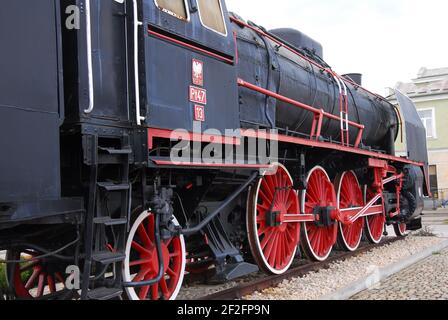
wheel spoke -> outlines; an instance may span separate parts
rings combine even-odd
[[[146,247],[151,248],[153,247],[153,244],[148,234],[143,225],[142,223],[138,228],[138,233],[141,240]]]
[[[176,273],[170,268],[169,267],[166,271],[166,274],[170,277],[176,277]]]
[[[50,293],[54,293],[56,292],[56,288],[54,278],[52,276],[48,275],[47,277],[47,281],[50,292]]]
[[[139,295],[139,299],[142,300],[146,300],[150,289],[150,286],[145,286],[140,289]]]
[[[264,249],[268,244],[272,244],[271,238],[272,240],[272,238],[275,234],[275,232],[271,231],[272,232],[268,232],[265,236],[261,243],[261,248]]]
[[[25,285],[25,289],[30,290],[33,286],[36,281],[39,277],[41,273],[41,267],[39,266],[35,268],[34,269],[32,274]],[[20,276],[21,278],[21,275]]]
[[[155,284],[151,286],[151,292],[152,300],[159,300],[159,291],[158,284]]]
[[[45,283],[45,274],[41,273],[39,276],[37,291],[36,295],[38,296],[36,297],[42,297],[44,293]]]
[[[131,247],[132,245],[132,248],[139,252],[141,254],[151,254],[151,251],[145,248],[139,244],[135,241],[133,241]]]
[[[160,287],[165,300],[169,300],[170,294],[169,290],[168,289],[167,283],[165,278],[162,278],[159,284],[160,284]]]
[[[264,191],[260,189],[259,194],[264,204],[269,205],[273,204],[272,203],[272,198],[270,198],[263,192]]]
[[[58,282],[62,283],[64,286],[65,288],[65,281],[61,273],[60,272],[56,272],[58,273],[55,273],[55,277],[57,281]]]
[[[147,264],[151,262],[151,258],[146,258],[148,259],[142,259],[133,261],[128,264],[131,266],[131,267],[140,265]]]
[[[149,268],[142,268],[138,273],[133,279],[133,282],[139,282],[143,280],[151,271]]]

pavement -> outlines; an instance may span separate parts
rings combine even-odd
[[[376,286],[368,290],[362,292],[350,298],[352,300],[448,300],[448,250],[444,250],[440,252],[433,252],[431,256],[395,274],[386,279]],[[429,211],[425,212],[423,219],[424,228],[442,238],[448,238],[448,209],[440,209],[436,211]]]
[[[428,211],[424,212],[423,221],[423,226],[427,227],[433,231],[438,237],[448,238],[448,209],[440,209],[436,211]]]
[[[392,276],[384,281],[379,285],[369,290],[364,291],[352,297],[350,300],[448,300],[448,249],[441,252],[436,252],[430,257]]]

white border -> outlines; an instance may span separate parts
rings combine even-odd
[[[224,25],[225,31],[227,32],[223,33],[222,33],[210,27],[205,25],[202,19],[202,15],[201,13],[200,6],[199,2],[197,3],[199,16],[200,21],[203,27],[204,27],[209,30],[222,36],[227,37],[228,35],[227,25],[226,22],[223,9],[222,2],[221,0],[218,0],[219,2],[221,13],[222,18]]]
[[[190,22],[191,20],[190,9],[187,0],[184,0],[184,2],[185,10],[187,15],[187,19],[185,20],[177,15],[177,14],[167,9],[160,6],[159,5],[157,2],[157,0],[154,0],[154,2],[157,8],[163,12],[173,17],[185,22]]]

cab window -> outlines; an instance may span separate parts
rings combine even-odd
[[[203,25],[207,28],[219,33],[223,35],[227,35],[226,25],[224,19],[223,11],[222,9],[221,0],[197,0],[198,5],[199,7],[199,11],[200,19]]]
[[[185,0],[155,0],[157,7],[166,13],[171,15],[179,19],[184,20],[188,20],[188,15]]]

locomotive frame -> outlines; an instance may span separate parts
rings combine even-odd
[[[420,228],[423,196],[428,190],[427,155],[413,143],[407,144],[412,158],[395,157],[393,144],[399,131],[397,126],[380,141],[382,150],[363,144],[367,138],[372,139],[364,124],[350,118],[351,95],[362,92],[374,103],[388,104],[384,99],[346,77],[338,75],[313,52],[293,45],[273,34],[228,12],[224,1],[217,1],[228,33],[222,34],[204,27],[197,1],[184,2],[188,23],[149,0],[99,2],[94,0],[46,0],[38,9],[43,27],[34,34],[23,33],[4,55],[12,63],[6,74],[13,85],[18,86],[26,76],[17,66],[24,61],[13,56],[18,52],[25,50],[36,36],[58,40],[48,48],[57,61],[45,58],[45,49],[29,57],[28,72],[37,79],[43,71],[35,65],[43,64],[54,83],[49,80],[37,89],[21,88],[32,97],[56,87],[51,100],[42,96],[42,104],[57,108],[42,111],[30,106],[27,124],[50,123],[49,127],[37,133],[35,142],[23,139],[23,131],[2,122],[3,130],[12,132],[13,141],[33,151],[36,144],[43,147],[35,165],[42,170],[56,169],[53,176],[44,178],[37,172],[20,174],[29,165],[18,150],[18,145],[2,142],[1,148],[11,155],[0,163],[1,175],[10,178],[6,170],[14,170],[18,181],[9,191],[6,183],[0,183],[0,248],[7,250],[9,296],[16,298],[75,298],[79,291],[67,289],[66,267],[81,267],[80,299],[111,299],[125,296],[131,299],[171,299],[179,293],[184,273],[211,272],[210,282],[225,282],[259,270],[275,274],[286,272],[300,248],[311,260],[324,261],[336,244],[348,251],[356,251],[364,234],[369,242],[380,243],[386,224],[393,224],[398,237]],[[315,69],[335,88],[339,110],[330,112],[281,94],[275,79],[278,75],[274,53],[283,50]],[[274,71],[254,75],[254,79],[268,78],[253,83],[238,74],[243,57],[239,47],[238,29],[252,31],[255,46],[262,49]],[[310,119],[306,133],[275,125],[276,101],[307,113],[304,119]],[[175,162],[170,156],[180,140],[196,144],[200,153],[211,145],[211,154],[229,155],[221,149],[230,151],[232,161],[198,159],[197,154],[188,154],[189,161]],[[24,94],[17,89],[11,94],[9,106],[0,98],[1,118],[14,123],[26,104],[18,98]],[[390,112],[420,141],[424,132],[411,113],[394,110]],[[245,148],[250,144],[261,146],[269,151],[277,144],[279,155],[275,161],[267,163],[250,156]],[[67,6],[82,8],[81,30],[65,30],[62,21]],[[16,0],[7,3],[1,20],[9,29],[17,17],[23,17],[22,3]],[[245,112],[242,107],[246,100],[257,102]],[[234,156],[239,147],[246,151],[242,160]],[[324,135],[335,126],[339,132],[335,137]],[[27,181],[34,182],[29,190],[20,190]],[[51,191],[39,189],[39,184],[53,186]],[[234,129],[234,135],[219,134],[226,129]],[[203,126],[207,131],[195,131],[196,126]],[[22,278],[25,272],[31,272],[25,282]],[[8,36],[0,32],[0,40]],[[32,25],[36,18],[28,17]]]

